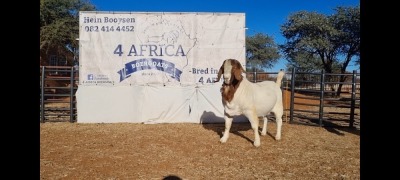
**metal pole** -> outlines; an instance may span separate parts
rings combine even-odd
[[[324,101],[324,97],[325,81],[325,74],[324,70],[321,71],[320,84],[320,98],[319,115],[319,126],[322,126],[323,114]]]
[[[355,108],[356,92],[356,70],[353,70],[352,85],[351,103],[350,116],[350,122],[349,127],[352,128],[354,127],[354,114]]]
[[[292,69],[291,78],[291,93],[290,108],[290,123],[294,122],[293,121],[294,109],[294,98],[295,92],[294,94],[295,84],[295,70],[296,72],[295,68]]]
[[[41,84],[41,105],[40,103],[41,109],[41,123],[44,123],[45,120],[44,115],[44,89],[45,85],[44,87],[45,81],[44,83],[45,72],[45,68],[46,67],[42,66]]]
[[[257,76],[256,68],[253,68],[253,82],[256,83],[257,81],[256,75]]]
[[[283,95],[282,99],[283,97],[285,101],[284,104],[285,120],[286,124],[288,122],[287,117],[287,101],[288,101],[287,97],[287,93],[288,85],[286,77],[286,72],[282,69],[280,69],[280,71],[284,71],[285,72],[284,77],[282,80],[281,87],[282,97]],[[279,72],[278,73],[279,75]]]
[[[73,119],[74,115],[74,109],[73,111],[74,107],[73,105],[74,95],[74,67],[71,67],[71,69],[70,74],[71,72],[70,79],[70,122],[73,123],[74,117]]]

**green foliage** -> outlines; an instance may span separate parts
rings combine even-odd
[[[310,71],[314,71],[323,69],[328,73],[339,72],[344,73],[349,63],[354,57],[359,58],[360,48],[360,12],[359,7],[339,7],[335,9],[336,13],[330,16],[313,12],[301,11],[293,14],[288,17],[288,21],[281,26],[281,31],[283,35],[287,40],[286,44],[280,45],[280,48],[288,60],[288,68],[294,67]]]
[[[256,71],[263,71],[263,69],[265,69],[272,68],[275,63],[277,62],[280,57],[279,52],[279,48],[277,44],[275,43],[273,38],[269,36],[262,33],[258,33],[253,36],[250,36],[246,37],[246,55],[247,67],[248,71],[252,71],[256,68]]]
[[[287,65],[287,70],[291,71],[294,67],[295,68],[299,71],[304,72],[314,72],[317,70],[322,70],[323,68],[322,64],[318,56],[313,55],[308,53],[302,52],[298,52],[294,53],[291,53],[290,55],[291,57],[287,59],[289,63]]]
[[[360,60],[360,8],[339,7],[335,9],[336,13],[331,18],[332,23],[336,29],[340,29],[340,33],[337,39],[337,43],[340,44],[339,53],[348,58],[356,57],[356,63],[359,64]],[[343,63],[347,62],[346,67],[350,60],[345,59]]]
[[[78,47],[78,43],[75,39],[79,37],[79,11],[88,11],[95,10],[95,7],[86,0],[40,0],[40,48],[41,56],[47,53],[49,49],[55,49],[59,54],[73,53],[71,50]]]

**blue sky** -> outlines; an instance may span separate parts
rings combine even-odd
[[[341,6],[360,6],[360,0],[91,0],[92,4],[94,4],[99,11],[121,11],[144,12],[216,12],[239,13],[245,13],[246,19],[245,18],[247,28],[246,35],[252,35],[260,32],[272,36],[277,44],[282,44],[286,41],[281,34],[280,27],[286,20],[289,15],[295,12],[304,10],[306,11],[322,13],[328,15],[334,14],[334,8]],[[268,71],[273,72],[279,71],[279,69],[285,69],[286,60],[282,57],[277,64],[272,69],[268,69]],[[349,72],[360,68],[351,63],[347,68]]]

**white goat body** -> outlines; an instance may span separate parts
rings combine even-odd
[[[259,117],[263,117],[264,121],[263,128],[261,134],[266,136],[267,130],[267,124],[268,120],[266,116],[272,112],[275,116],[277,127],[277,132],[275,137],[276,141],[281,139],[281,131],[283,110],[282,97],[282,92],[280,88],[281,82],[285,73],[281,70],[278,74],[276,82],[270,81],[265,81],[257,83],[252,83],[242,76],[241,73],[244,72],[243,68],[237,60],[231,59],[224,60],[224,62],[219,71],[217,81],[218,81],[223,73],[224,78],[224,83],[221,89],[225,114],[224,116],[225,122],[225,130],[223,136],[220,140],[223,144],[227,141],[233,118],[233,116],[244,115],[248,118],[254,131],[255,135],[254,146],[260,146],[260,139],[258,131],[259,121]]]
[[[256,115],[259,117],[264,116],[270,113],[274,106],[276,106],[277,102],[282,99],[282,92],[278,86],[279,90],[277,90],[277,84],[272,81],[265,81],[257,83],[250,83],[247,79],[243,79],[240,85],[236,91],[233,98],[230,102],[226,102],[224,107],[227,114],[231,116],[241,115],[246,110],[250,109],[255,108]]]

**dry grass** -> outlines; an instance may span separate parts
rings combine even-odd
[[[150,125],[129,123],[103,124],[86,124],[62,122],[58,123],[40,123],[40,179],[162,179],[170,175],[174,175],[184,179],[360,179],[360,141],[359,130],[333,129],[284,123],[282,129],[282,141],[274,141],[276,127],[274,122],[269,123],[267,136],[261,136],[261,147],[255,148],[252,144],[254,135],[248,123],[233,124],[230,137],[227,143],[221,145],[219,141],[225,124],[154,124]]]

